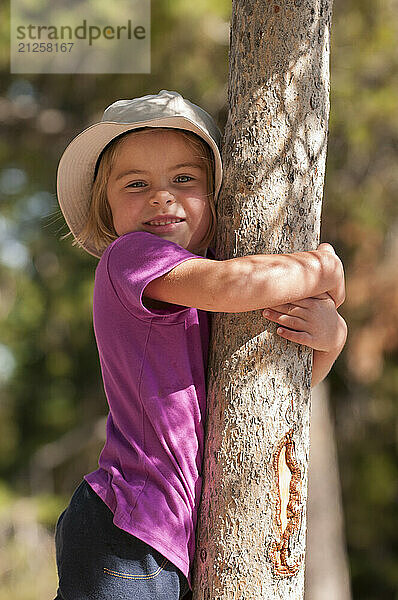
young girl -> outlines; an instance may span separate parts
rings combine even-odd
[[[158,94],[116,102],[105,110],[103,118],[76,137],[65,150],[58,168],[57,187],[60,206],[77,244],[100,259],[96,269],[93,304],[93,318],[104,386],[109,406],[105,444],[99,459],[99,469],[85,476],[57,521],[55,537],[59,584],[57,600],[164,600],[177,600],[189,596],[195,545],[195,533],[201,489],[206,397],[205,379],[209,333],[207,312],[240,312],[268,308],[267,318],[284,326],[280,332],[283,337],[314,348],[313,385],[327,374],[345,342],[346,326],[336,309],[344,301],[344,279],[342,265],[329,244],[321,244],[317,250],[286,255],[257,255],[216,262],[210,248],[215,230],[215,207],[223,176],[219,149],[221,134],[210,115],[175,92],[163,90]]]

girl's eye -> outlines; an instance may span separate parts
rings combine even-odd
[[[131,183],[126,186],[129,187],[139,187],[137,186],[135,185],[137,184],[141,184],[144,182],[140,181],[136,181],[136,182]],[[138,186],[140,187],[142,186]]]
[[[142,187],[146,184],[142,181],[136,181],[131,183],[126,186],[128,188],[135,188]],[[180,183],[185,183],[193,179],[192,177],[185,175],[181,175],[176,177],[176,180],[181,180],[179,179],[183,178],[183,181],[176,181]]]

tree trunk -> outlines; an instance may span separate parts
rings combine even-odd
[[[310,349],[283,340],[275,334],[276,327],[269,323],[257,312],[214,315],[210,348],[206,436],[203,469],[203,482],[193,579],[195,600],[303,598],[306,524],[307,468],[309,448],[309,423],[312,353]],[[283,253],[313,249],[318,245],[327,141],[329,102],[329,46],[332,0],[233,0],[232,12],[229,83],[229,112],[224,139],[223,156],[225,179],[219,202],[216,258],[223,260],[248,254]]]

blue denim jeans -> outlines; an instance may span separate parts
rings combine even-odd
[[[59,582],[56,600],[179,600],[191,597],[187,580],[179,569],[155,549],[136,537],[114,525],[112,512],[84,479],[74,492],[69,504],[59,517],[56,525],[55,538],[56,558]]]

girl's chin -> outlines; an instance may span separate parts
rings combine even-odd
[[[139,229],[133,228],[124,231],[120,233],[116,230],[117,234],[120,236],[125,235],[132,232],[141,231],[153,234],[173,242],[188,250],[193,253],[204,256],[206,249],[199,249],[197,250],[189,248],[189,240],[184,239],[175,229],[167,231],[166,227],[159,226],[158,230],[153,227],[146,229]]]

